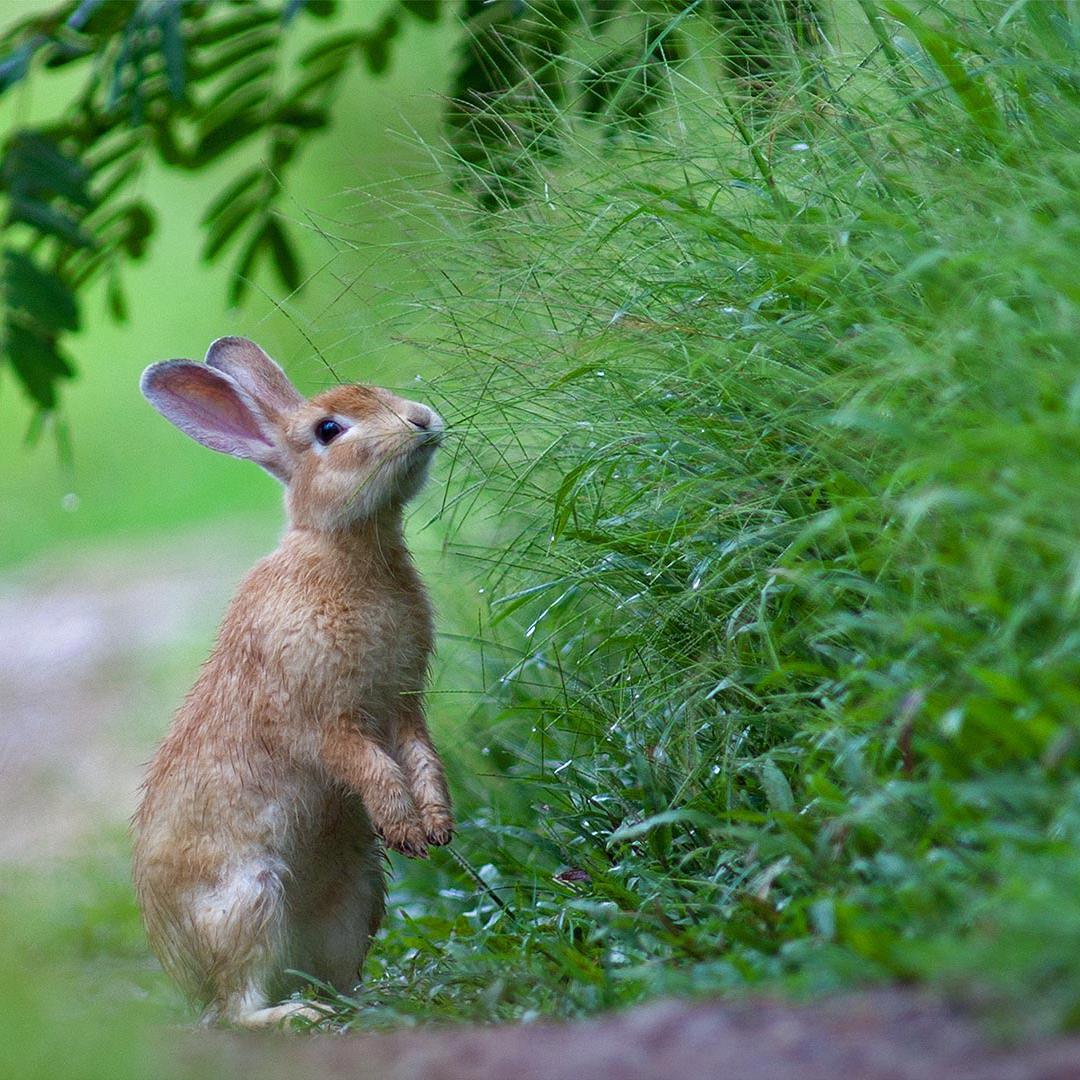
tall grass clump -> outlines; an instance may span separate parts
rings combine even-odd
[[[824,7],[819,41],[778,38],[766,102],[735,75],[715,77],[709,56],[722,46],[689,8],[668,18],[685,43],[651,123],[627,132],[561,106],[541,136],[561,151],[515,157],[515,198],[473,213],[465,200],[443,204],[444,245],[425,248],[427,329],[419,338],[450,370],[438,387],[455,432],[445,513],[491,607],[475,646],[486,689],[451,748],[462,828],[457,851],[401,895],[408,917],[384,944],[364,1008],[488,1017],[581,1013],[663,992],[729,992],[763,984],[813,991],[873,980],[929,980],[1043,1027],[1080,1022],[1080,555],[1080,301],[1076,253],[1080,248],[1080,10],[1068,2],[865,3]],[[489,106],[505,131],[514,132],[514,94]],[[472,186],[499,192],[482,159],[474,154]]]

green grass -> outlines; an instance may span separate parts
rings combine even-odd
[[[60,1074],[90,1080],[106,1077],[132,1080],[149,1075],[170,1077],[184,1075],[180,1065],[158,1052],[163,1025],[183,1021],[186,1009],[148,956],[130,887],[128,845],[122,836],[108,832],[95,840],[92,856],[49,868],[49,872],[5,872],[0,897],[0,925],[4,926],[0,949],[5,978],[0,1027],[5,1059],[0,1075],[23,1078],[42,1078]]]
[[[482,650],[486,691],[450,752],[462,826],[457,853],[411,871],[398,892],[408,917],[382,944],[353,1019],[358,1026],[420,1018],[504,1019],[550,1013],[577,1016],[666,992],[742,993],[760,987],[810,993],[877,980],[923,980],[987,1006],[1015,1033],[1080,1023],[1078,800],[1080,421],[1078,250],[1080,15],[1072,4],[881,5],[887,50],[855,4],[841,10],[833,48],[788,64],[767,123],[739,121],[740,103],[695,78],[695,57],[672,80],[674,103],[651,133],[613,138],[561,116],[562,163],[537,155],[515,208],[479,215],[452,201],[441,204],[444,239],[419,341],[450,369],[439,387],[459,435],[445,519],[491,602]]]
[[[1076,286],[1080,14],[1070,3],[983,3],[879,7],[886,49],[858,5],[841,5],[830,51],[793,58],[781,73],[768,116],[743,119],[736,93],[719,94],[700,56],[672,75],[673,100],[649,132],[615,137],[560,116],[563,157],[517,158],[520,205],[484,214],[437,188],[403,211],[424,223],[416,239],[386,248],[386,258],[416,263],[394,280],[413,305],[398,325],[443,377],[427,390],[453,424],[441,517],[455,561],[425,564],[445,597],[458,599],[432,699],[461,822],[454,848],[422,864],[397,862],[392,914],[356,1001],[338,1001],[352,1027],[584,1015],[666,993],[822,992],[888,979],[924,982],[982,1006],[1011,1034],[1080,1024],[1080,786],[1077,522],[1080,518],[1080,294]],[[122,1011],[122,1056],[177,1008],[141,952],[129,900],[116,901],[126,869],[102,860],[84,887],[106,937],[84,957],[96,974],[136,970],[150,1001]],[[466,622],[473,588],[490,603],[476,634]],[[55,943],[55,900],[35,926]]]

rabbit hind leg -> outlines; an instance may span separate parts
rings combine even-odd
[[[220,1018],[234,1026],[251,1029],[262,1029],[283,1026],[294,1019],[313,1023],[326,1019],[331,1015],[329,1011],[311,1003],[294,1001],[275,1005],[265,1005],[266,997],[256,991],[234,1004],[229,1016]]]
[[[360,981],[360,974],[371,940],[381,923],[385,908],[385,884],[381,852],[369,839],[360,849],[344,850],[332,863],[324,863],[323,873],[318,875],[302,908],[298,903],[292,914],[293,947],[295,954],[293,965],[298,971],[315,976],[343,994],[350,994]]]
[[[261,860],[234,868],[214,885],[202,890],[194,897],[190,910],[190,951],[196,956],[203,988],[199,994],[205,1004],[202,1023],[258,1027],[272,1026],[300,1011],[298,1002],[271,1007],[271,991],[281,978],[287,936],[285,892],[280,869]]]

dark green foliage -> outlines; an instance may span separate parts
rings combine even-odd
[[[300,56],[297,70],[286,69],[282,53],[285,27],[300,14],[323,19],[335,13],[334,3],[229,4],[195,0],[130,3],[117,0],[70,0],[15,24],[0,41],[0,94],[26,78],[46,79],[51,70],[77,67],[83,80],[68,109],[46,128],[16,131],[4,148],[0,177],[7,206],[5,222],[5,304],[3,353],[28,394],[44,410],[56,406],[59,380],[74,373],[61,348],[62,335],[78,325],[79,291],[95,278],[106,278],[109,311],[120,320],[127,314],[122,268],[144,254],[154,232],[155,212],[134,195],[140,176],[154,160],[194,173],[258,143],[262,162],[245,170],[213,198],[203,219],[207,232],[203,253],[207,259],[234,257],[230,300],[239,303],[248,288],[256,261],[267,259],[289,293],[301,287],[305,278],[294,241],[278,209],[289,169],[305,141],[328,126],[330,102],[350,64],[363,63],[374,73],[385,71],[403,20],[438,21],[437,5],[390,1],[380,22],[368,32],[329,31]]]
[[[278,209],[296,153],[329,123],[329,108],[345,73],[358,63],[375,77],[387,71],[400,31],[409,20],[435,25],[444,11],[458,12],[457,0],[386,0],[376,24],[368,29],[331,27],[289,67],[282,50],[286,28],[297,16],[330,17],[336,5],[299,0],[231,5],[210,0],[69,0],[14,25],[0,40],[0,94],[24,79],[75,66],[84,79],[71,106],[49,128],[16,132],[3,152],[2,172],[8,203],[6,244],[36,263],[39,282],[46,276],[76,304],[79,290],[96,277],[107,278],[109,309],[116,319],[125,317],[122,265],[141,256],[153,232],[154,211],[131,195],[148,165],[155,161],[196,173],[259,145],[261,164],[246,167],[212,201],[205,215],[205,259],[232,258],[231,302],[242,301],[257,263],[269,261],[286,291],[301,289],[305,277],[295,242]],[[791,61],[787,32],[791,29],[800,48],[818,39],[817,12],[810,0],[763,4],[638,0],[518,3],[464,3],[465,39],[448,114],[458,152],[471,166],[476,194],[490,208],[516,199],[535,179],[535,162],[558,151],[560,117],[576,113],[604,122],[608,133],[646,130],[648,119],[669,95],[669,81],[692,44],[698,23],[727,30],[731,38],[718,70],[729,64],[751,96],[769,106],[774,74]],[[26,310],[12,305],[6,317],[5,355],[34,401],[45,410],[55,406],[58,377],[71,371],[58,352],[64,326],[29,318]],[[579,57],[574,44],[587,26],[593,49]],[[17,360],[11,350],[33,335],[34,348]]]
[[[1080,305],[1073,274],[1080,233],[1076,23],[1067,4],[965,4],[923,13],[897,2],[873,10],[894,51],[888,54],[869,21],[845,27],[849,49],[776,81],[782,108],[765,130],[702,86],[684,86],[647,141],[611,144],[597,125],[566,123],[560,166],[545,160],[543,193],[449,234],[431,314],[454,372],[440,386],[460,436],[446,509],[492,603],[480,650],[486,686],[467,738],[451,740],[462,828],[458,856],[409,877],[406,931],[389,935],[355,1020],[359,1025],[417,1013],[491,1018],[583,1013],[667,991],[736,992],[760,985],[816,990],[875,979],[929,979],[1000,1010],[1014,1029],[1076,1024],[1080,1011],[1080,967],[1075,960],[1080,866],[1080,608],[1075,537],[1080,501]]]
[[[670,97],[684,62],[692,53],[700,62],[702,37],[721,32],[724,46],[708,53],[709,78],[734,77],[734,92],[755,102],[755,115],[767,115],[773,106],[772,93],[777,75],[793,63],[792,48],[806,50],[820,43],[820,15],[813,0],[786,0],[776,3],[753,0],[538,0],[534,2],[465,0],[467,34],[448,115],[454,134],[454,148],[467,167],[458,174],[485,206],[513,205],[533,189],[544,163],[565,150],[565,125],[577,116],[602,123],[609,138],[625,132],[648,132],[650,119]]]

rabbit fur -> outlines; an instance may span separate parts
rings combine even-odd
[[[316,1007],[282,999],[302,983],[289,970],[311,974],[345,993],[353,989],[385,904],[382,844],[415,858],[450,840],[453,826],[444,769],[425,726],[422,695],[433,639],[431,608],[402,536],[402,506],[419,490],[444,427],[435,411],[372,386],[338,386],[305,401],[278,366],[252,341],[224,337],[211,345],[205,363],[171,360],[148,367],[140,385],[151,404],[181,430],[212,449],[256,462],[285,484],[288,526],[278,548],[247,575],[226,612],[215,646],[148,768],[134,822],[133,878],[150,943],[166,969],[202,1009],[204,1022],[261,1028],[295,1016],[318,1017]]]

